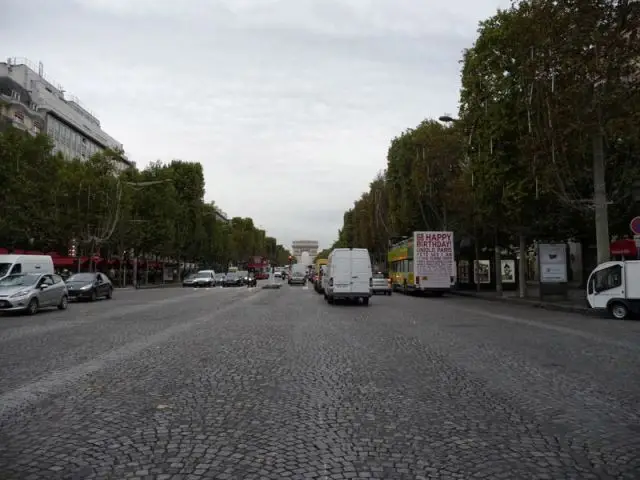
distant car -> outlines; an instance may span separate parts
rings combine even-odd
[[[193,285],[195,287],[211,287],[215,285],[215,272],[212,270],[201,270],[196,273]]]
[[[392,295],[392,291],[391,286],[389,281],[384,274],[380,273],[375,273],[372,278],[372,293],[375,295],[379,294],[388,295]]]
[[[242,277],[236,273],[228,273],[225,278],[222,285],[224,287],[243,286],[244,284],[244,278]]]
[[[66,280],[66,284],[68,289],[69,298],[77,300],[87,300],[94,301],[100,298],[112,299],[113,295],[113,285],[106,275],[98,272],[96,273],[77,273],[73,275]]]
[[[280,271],[276,271],[274,274],[274,278],[277,279],[282,279],[283,277],[283,273]]]
[[[249,271],[238,271],[237,274],[241,279],[243,285],[247,283],[249,276]]]
[[[306,285],[307,280],[306,275],[302,272],[294,272],[289,279],[288,282],[289,285]]]
[[[193,287],[196,279],[196,275],[194,274],[189,274],[184,278],[182,283],[183,287]]]
[[[13,274],[6,276],[0,280],[0,312],[25,312],[31,315],[36,314],[41,308],[56,307],[64,311],[68,305],[68,291],[65,283],[60,276],[52,274],[25,273],[27,274]]]

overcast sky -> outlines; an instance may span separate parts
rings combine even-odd
[[[510,3],[506,0],[32,0],[3,0],[0,21],[0,55],[44,62],[45,73],[97,114],[105,131],[123,143],[130,158],[142,166],[156,159],[198,161],[204,165],[208,200],[214,200],[230,216],[248,216],[287,246],[295,239],[317,239],[324,248],[334,241],[344,213],[366,188],[376,173],[385,167],[388,144],[395,135],[427,118],[457,111],[461,51],[475,40],[478,22]]]

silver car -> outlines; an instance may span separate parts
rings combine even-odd
[[[62,310],[66,309],[68,305],[68,292],[66,284],[60,276],[51,274],[28,273],[10,275],[0,280],[0,312],[24,312],[33,315],[43,308],[56,307]]]
[[[392,295],[392,292],[389,280],[385,276],[385,275],[381,273],[377,273],[373,275],[372,282],[372,286],[371,288],[374,295],[380,294],[387,295]]]

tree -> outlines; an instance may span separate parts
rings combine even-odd
[[[218,208],[214,202],[205,202],[204,174],[201,164],[174,160],[168,163],[154,162],[142,170],[132,169],[119,172],[113,159],[116,152],[104,151],[87,160],[69,160],[52,153],[52,145],[47,136],[32,137],[24,132],[9,128],[0,133],[0,177],[3,187],[0,191],[0,248],[54,251],[65,254],[74,239],[77,243],[81,254],[123,259],[132,248],[138,257],[156,257],[224,267],[230,262],[244,262],[252,255],[259,255],[282,261],[289,253],[263,230],[255,227],[252,219],[238,217],[227,223],[218,220]]]

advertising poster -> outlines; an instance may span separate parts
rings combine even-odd
[[[515,283],[516,279],[515,278],[515,261],[510,259],[501,260],[501,277],[502,283]]]
[[[416,276],[426,278],[430,287],[449,287],[451,284],[451,277],[456,277],[454,258],[453,232],[415,232],[414,251],[414,267]]]
[[[541,283],[564,283],[568,281],[567,269],[566,244],[538,244],[538,258]]]
[[[474,261],[474,282],[477,284],[487,284],[491,283],[491,266],[489,260],[481,260],[477,261]]]

